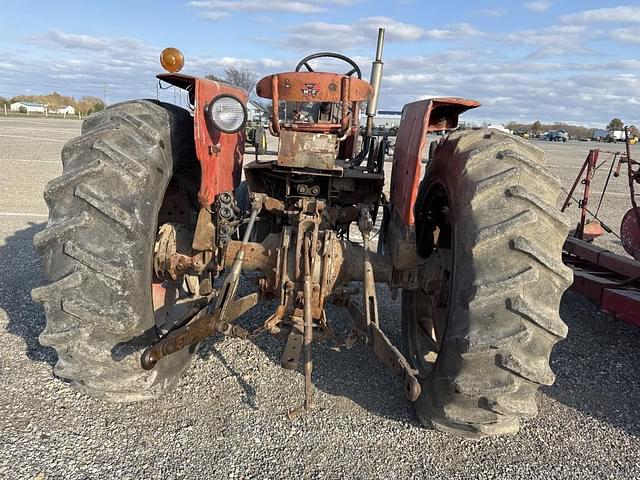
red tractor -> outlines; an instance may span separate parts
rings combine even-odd
[[[33,290],[33,298],[43,304],[48,322],[39,340],[59,353],[55,373],[91,396],[114,401],[133,401],[153,398],[174,385],[202,340],[216,333],[244,338],[267,332],[283,337],[282,367],[295,370],[303,359],[306,392],[303,405],[290,411],[291,417],[312,407],[312,342],[321,339],[345,345],[362,340],[397,375],[421,422],[458,435],[476,437],[516,432],[521,418],[536,415],[536,390],[555,381],[548,362],[553,345],[568,332],[558,313],[560,297],[572,280],[571,270],[562,264],[561,254],[568,227],[556,206],[560,185],[544,165],[542,152],[523,140],[494,130],[454,131],[429,147],[427,133],[456,129],[459,115],[480,103],[456,98],[436,98],[405,104],[395,145],[389,195],[383,194],[386,143],[372,135],[382,76],[383,32],[381,28],[370,82],[362,81],[360,67],[348,57],[331,52],[303,58],[294,71],[266,76],[257,85],[257,94],[273,102],[270,130],[280,143],[277,159],[258,158],[244,166],[246,181],[241,183],[247,96],[243,90],[221,83],[178,73],[184,60],[176,49],[165,49],[160,61],[169,72],[157,78],[188,91],[190,110],[152,100],[127,101],[85,119],[81,135],[62,148],[63,175],[48,184],[44,195],[51,213],[47,227],[34,238],[50,283]],[[402,294],[402,345],[394,346],[385,334],[376,299],[376,281]],[[262,299],[275,299],[278,308],[253,332],[243,328],[235,321]],[[328,302],[347,308],[354,323],[351,333],[338,340],[324,311]],[[345,61],[345,73],[314,72],[311,61],[322,56]],[[238,298],[241,272],[259,271],[257,292]],[[381,219],[376,253],[370,248],[375,221]],[[360,108],[366,104],[367,123],[363,135],[359,134]],[[348,240],[358,233],[360,242]]]

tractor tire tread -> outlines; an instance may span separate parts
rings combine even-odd
[[[494,130],[455,132],[439,147],[424,176],[445,183],[456,203],[454,215],[462,227],[454,234],[456,247],[461,256],[454,268],[454,288],[451,307],[456,323],[447,327],[439,360],[434,370],[424,381],[423,394],[414,405],[421,421],[443,431],[471,438],[514,433],[519,430],[520,418],[537,414],[536,393],[538,386],[552,384],[555,377],[549,366],[549,357],[554,344],[566,336],[567,330],[558,313],[560,297],[572,281],[572,273],[561,261],[562,246],[568,231],[568,224],[555,205],[560,193],[558,181],[545,165],[542,151],[525,141]]]
[[[47,323],[41,335],[41,343],[52,347],[59,353],[54,374],[71,381],[78,390],[101,399],[124,402],[157,398],[162,392],[176,384],[180,374],[188,364],[192,351],[187,349],[164,359],[151,371],[142,370],[139,361],[140,352],[158,336],[151,304],[151,258],[156,235],[155,219],[161,206],[165,188],[175,170],[185,161],[196,162],[191,127],[194,123],[185,109],[153,101],[139,100],[114,105],[84,121],[81,136],[67,143],[62,151],[63,175],[48,184],[45,196],[50,212],[48,226],[34,237],[34,246],[43,257],[44,271],[50,283],[32,290],[32,299],[43,304]]]

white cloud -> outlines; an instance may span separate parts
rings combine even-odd
[[[232,1],[220,0],[199,0],[188,2],[190,7],[216,12],[223,11],[263,12],[267,11],[278,12],[309,13],[315,13],[324,11],[326,9],[316,4],[298,1],[271,1],[271,2],[247,0]]]
[[[639,8],[630,6],[616,6],[618,7],[605,8],[586,10],[561,16],[559,20],[563,23],[576,24],[584,24],[600,22],[640,23]]]
[[[215,21],[221,20],[231,15],[227,12],[204,11],[203,11],[198,14],[198,17],[206,20]]]
[[[477,12],[481,15],[492,17],[501,17],[507,14],[507,10],[503,8],[497,8],[495,9],[482,9]]]
[[[400,22],[388,17],[380,16],[362,18],[354,25],[356,29],[361,29],[368,32],[371,35],[377,36],[379,26],[386,29],[385,34],[385,38],[392,41],[414,41],[418,40],[424,36],[425,30],[418,26]]]
[[[331,50],[335,49],[335,38],[341,38],[340,47],[345,51],[364,44],[372,44],[377,37],[379,27],[385,27],[385,40],[395,42],[413,42],[427,39],[434,40],[448,40],[453,39],[460,40],[485,34],[468,23],[459,23],[451,25],[445,29],[426,29],[413,24],[404,23],[388,17],[379,16],[362,18],[351,24],[334,24],[320,21],[303,23],[286,29],[287,36],[281,41],[282,44],[304,50],[313,49],[326,49]]]
[[[0,95],[10,97],[30,90],[34,93],[44,93],[55,91],[78,97],[88,95],[101,97],[107,84],[111,101],[119,101],[130,98],[155,98],[157,81],[155,76],[163,71],[158,61],[161,48],[145,43],[142,39],[96,36],[52,30],[40,36],[27,40],[39,46],[39,55],[26,55],[0,48],[0,53],[7,75],[0,76]],[[210,73],[221,75],[227,66],[237,66],[250,69],[261,75],[284,68],[284,62],[280,59],[269,58],[207,57],[189,54],[185,49],[185,73],[200,76]],[[164,99],[173,100],[173,93]],[[163,90],[158,90],[162,99]]]
[[[319,0],[315,1],[305,0],[296,0],[292,1],[274,0],[269,1],[261,0],[193,0],[188,3],[189,6],[202,11],[198,15],[199,18],[216,21],[227,16],[232,12],[240,12],[251,13],[264,12],[308,14],[326,12],[331,5],[348,6],[352,6],[361,0]]]
[[[427,30],[423,33],[425,37],[432,40],[463,40],[469,38],[483,35],[484,33],[467,23],[459,23],[451,25],[448,29],[435,29]]]
[[[352,48],[357,45],[368,42],[370,36],[363,31],[358,31],[353,25],[343,24],[332,24],[324,22],[308,22],[287,28],[287,36],[282,42],[283,45],[303,50],[317,49],[318,50],[324,49],[331,50],[335,47],[335,39],[340,38],[341,50],[347,50]]]
[[[540,120],[544,122],[565,121],[593,126],[602,126],[613,116],[621,116],[631,123],[637,122],[640,117],[636,102],[640,101],[640,80],[634,73],[640,66],[640,60],[618,60],[599,63],[568,63],[562,55],[554,63],[510,60],[503,55],[503,46],[492,49],[479,49],[473,48],[428,56],[415,56],[386,59],[381,106],[385,108],[397,108],[404,104],[428,96],[459,96],[480,100],[483,106],[466,117],[488,119],[496,122]]]
[[[615,29],[610,32],[610,36],[615,40],[622,43],[640,43],[640,36],[637,28],[624,28],[622,29]]]
[[[585,26],[575,25],[554,25],[549,27],[536,30],[527,30],[517,31],[507,34],[503,38],[507,43],[515,45],[525,45],[533,48],[533,52],[529,56],[533,58],[540,58],[550,56],[560,56],[570,53],[586,53],[590,51],[584,42],[594,37],[600,33],[588,31]]]
[[[64,48],[69,49],[98,50],[116,50],[139,49],[144,47],[143,42],[138,39],[126,37],[102,37],[79,34],[67,33],[55,29],[50,31],[43,37],[32,38],[31,41],[37,43],[44,41],[50,41]]]
[[[382,81],[389,95],[386,99],[383,90],[382,104],[391,97],[395,107],[425,96],[423,92],[427,91],[434,96],[461,96],[478,100],[484,105],[470,116],[477,118],[488,118],[501,122],[513,120],[531,121],[538,119],[548,122],[559,121],[568,121],[579,124],[605,123],[611,116],[620,115],[633,122],[640,118],[632,105],[640,96],[632,96],[633,102],[627,98],[627,92],[640,87],[640,80],[631,74],[613,73],[606,71],[581,75],[567,70],[561,65],[553,79],[542,72],[538,75],[523,73],[518,65],[507,64],[493,65],[485,71],[486,63],[469,64],[466,69],[460,65],[431,65],[431,72],[407,72],[389,75]],[[586,103],[585,96],[591,97],[590,101]]]
[[[472,37],[480,36],[485,34],[471,25],[463,22],[464,23],[459,23],[453,24],[453,31],[457,37],[462,39]]]
[[[551,2],[546,0],[537,0],[535,1],[530,1],[525,3],[524,6],[529,10],[535,12],[544,12],[548,10],[551,6]]]

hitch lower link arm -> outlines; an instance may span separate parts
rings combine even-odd
[[[402,353],[396,348],[381,329],[379,325],[378,310],[373,269],[370,261],[369,236],[373,226],[368,208],[362,208],[358,224],[363,238],[364,256],[363,289],[363,312],[350,300],[347,306],[349,311],[358,326],[366,332],[367,342],[375,354],[391,371],[401,379],[405,387],[405,395],[411,401],[416,401],[421,393],[421,386],[416,376],[418,372],[413,369]]]
[[[153,369],[160,359],[184,348],[195,344],[216,333],[221,333],[245,338],[249,332],[231,323],[255,305],[258,300],[258,293],[253,293],[237,300],[235,298],[239,284],[242,266],[246,253],[246,248],[252,233],[258,214],[262,207],[263,200],[261,194],[253,195],[251,214],[243,237],[242,243],[224,280],[212,312],[209,312],[209,304],[200,310],[187,324],[173,331],[150,346],[143,353],[141,359],[141,365],[143,369],[148,370]]]

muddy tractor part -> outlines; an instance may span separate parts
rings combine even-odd
[[[63,175],[48,184],[44,195],[50,210],[49,225],[33,239],[43,258],[48,282],[33,291],[33,298],[42,303],[48,320],[39,340],[59,352],[54,372],[93,397],[116,401],[152,399],[174,385],[201,342],[213,334],[250,339],[268,333],[283,339],[281,367],[304,372],[304,394],[299,405],[282,405],[292,418],[313,408],[313,342],[329,342],[341,349],[362,341],[398,379],[398,386],[424,424],[461,436],[476,437],[516,432],[521,418],[536,415],[536,389],[555,380],[548,361],[552,346],[568,332],[557,311],[561,294],[571,282],[571,271],[560,262],[568,227],[555,205],[559,184],[545,167],[542,152],[525,141],[494,130],[456,131],[459,115],[480,103],[458,98],[436,98],[405,104],[395,143],[389,193],[385,195],[387,138],[375,136],[372,128],[381,90],[384,29],[380,30],[370,82],[363,80],[360,68],[350,57],[325,52],[304,57],[294,71],[271,74],[258,82],[255,93],[273,103],[268,130],[280,140],[276,159],[257,157],[243,166],[247,95],[233,86],[180,73],[185,58],[174,48],[161,56],[167,72],[157,78],[187,91],[191,111],[156,101],[140,100],[114,105],[84,121],[81,135],[62,148]],[[385,286],[402,296],[401,346],[390,341],[388,319],[380,314],[377,289]],[[338,336],[325,308],[329,303],[345,309],[352,321],[351,330]],[[276,300],[274,312],[254,326],[243,315],[264,299]],[[319,71],[318,63],[328,58],[345,62],[345,74]],[[256,287],[251,293],[239,287],[244,272],[254,271]],[[430,146],[429,132],[452,132]],[[367,123],[361,134],[358,118],[366,102]]]

